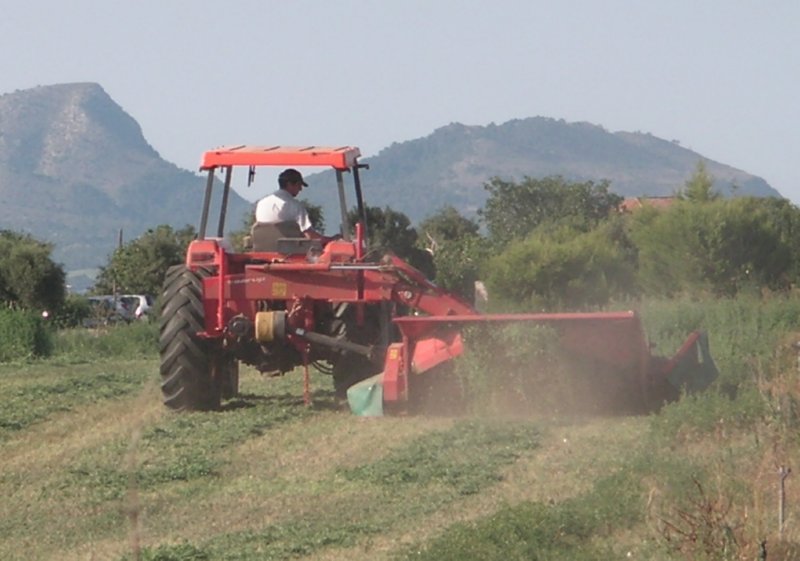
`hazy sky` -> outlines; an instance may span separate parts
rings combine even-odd
[[[164,158],[195,171],[202,151],[223,144],[357,144],[368,157],[394,142],[418,138],[452,122],[478,126],[534,116],[593,122],[611,131],[643,131],[679,143],[708,157],[762,177],[785,196],[800,204],[800,15],[799,0],[549,0],[403,0],[352,1],[348,0],[69,0],[0,0],[0,93],[57,83],[96,82],[141,125],[145,137]],[[266,192],[242,193],[252,199]]]

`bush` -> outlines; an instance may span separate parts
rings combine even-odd
[[[51,352],[52,344],[51,334],[41,316],[32,312],[5,308],[0,310],[0,362],[7,362],[15,360],[47,356]]]
[[[484,239],[477,236],[469,236],[462,239],[444,242],[435,253],[433,258],[436,271],[434,279],[437,285],[458,295],[468,301],[473,301],[475,294],[475,282],[480,279],[480,266],[485,261],[487,253],[486,243]]]
[[[20,308],[42,311],[59,309],[64,299],[65,291],[65,273],[62,266],[53,262],[50,255],[53,247],[49,244],[40,242],[27,235],[0,229],[0,301],[8,303]]]
[[[785,230],[791,229],[782,222],[787,221],[766,202],[751,198],[720,200],[703,204],[679,203],[667,211],[644,210],[632,216],[630,234],[639,251],[639,283],[647,293],[655,295],[703,294],[708,293],[732,296],[743,290],[757,288],[784,289],[788,287],[796,259],[792,241]],[[796,213],[790,217],[791,224],[797,224],[798,218]]]
[[[571,227],[563,227],[553,230],[541,229],[525,240],[511,243],[505,251],[491,260],[488,267],[487,283],[490,295],[514,302],[521,308],[535,309],[541,307],[578,308],[606,305],[611,298],[626,295],[634,291],[634,274],[627,250],[615,239],[616,229],[610,224],[583,234]]]
[[[156,294],[160,291],[166,271],[169,267],[183,262],[188,244],[195,236],[194,228],[189,225],[178,231],[167,225],[159,225],[114,251],[107,265],[101,268],[93,290],[95,294],[127,293],[132,294]]]

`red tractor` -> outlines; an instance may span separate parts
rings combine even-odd
[[[198,238],[189,245],[184,265],[172,267],[165,277],[160,336],[162,390],[165,404],[174,409],[213,409],[238,392],[238,365],[240,361],[269,373],[283,373],[305,366],[305,399],[309,400],[308,367],[312,365],[332,376],[335,389],[340,398],[356,383],[369,378],[370,395],[377,395],[379,413],[383,405],[402,404],[413,398],[421,380],[463,352],[462,327],[477,323],[533,322],[552,326],[564,348],[616,373],[624,388],[643,409],[677,393],[679,385],[704,387],[716,374],[704,334],[695,332],[671,361],[652,356],[638,316],[633,312],[481,315],[472,305],[433,284],[420,272],[391,253],[372,261],[365,256],[367,231],[360,173],[366,166],[357,162],[361,152],[355,147],[230,146],[205,152],[200,168],[208,173]],[[223,238],[225,214],[234,168],[244,168],[251,178],[259,166],[326,166],[334,169],[341,211],[341,238],[328,243],[304,238],[295,223],[253,225],[249,249],[236,253]],[[210,204],[218,170],[225,177],[215,237],[206,236]],[[349,225],[344,175],[351,177],[359,221]]]

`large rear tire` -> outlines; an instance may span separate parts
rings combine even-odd
[[[169,268],[165,278],[160,332],[161,388],[165,405],[176,410],[210,410],[219,408],[222,393],[219,381],[213,375],[211,350],[209,342],[198,337],[197,333],[204,330],[204,317],[202,279],[211,274],[202,268],[194,272],[183,264]]]

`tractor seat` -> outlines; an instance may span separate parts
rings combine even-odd
[[[320,241],[306,238],[301,231],[297,223],[293,221],[286,221],[275,223],[256,223],[252,225],[250,237],[253,252],[275,252],[287,254],[307,253],[312,247],[319,251],[321,247]]]

